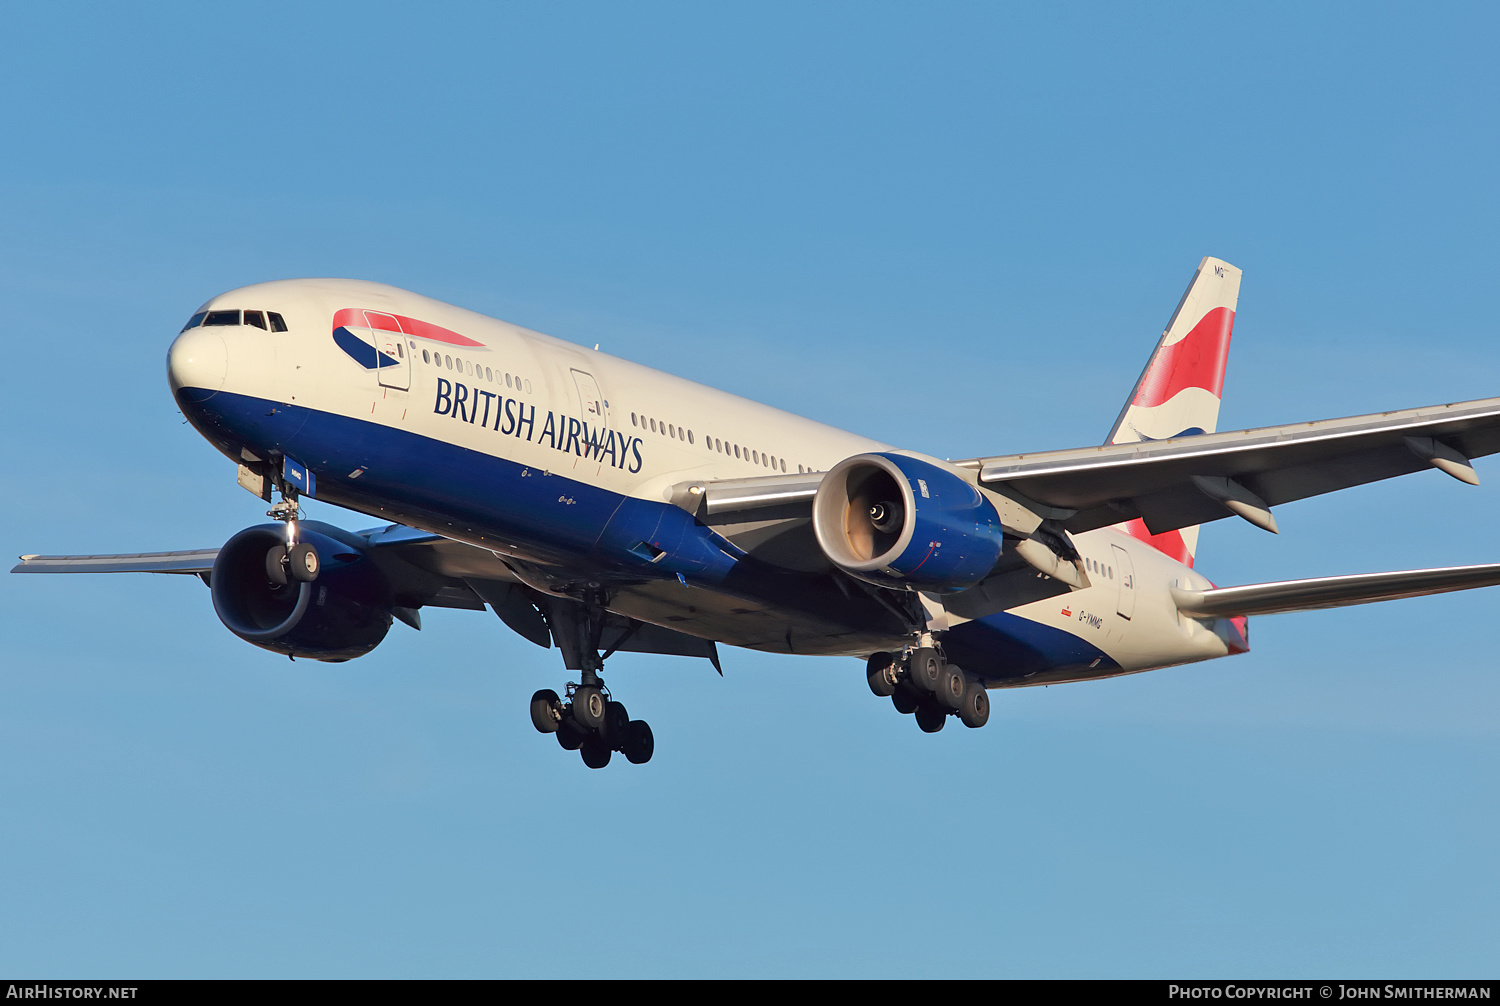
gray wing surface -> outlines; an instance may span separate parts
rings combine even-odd
[[[1140,443],[981,459],[959,463],[978,470],[982,485],[1022,502],[1048,507],[1068,531],[1082,532],[1140,516],[1153,534],[1229,516],[1221,497],[1204,486],[1223,485],[1226,478],[1250,494],[1241,498],[1268,507],[1435,467],[1466,481],[1478,482],[1467,460],[1500,451],[1500,397],[1482,400],[1352,417]]]
[[[11,573],[80,573],[145,572],[204,575],[211,571],[218,548],[164,552],[106,555],[23,555],[17,565],[11,569]]]

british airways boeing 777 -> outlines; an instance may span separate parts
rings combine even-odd
[[[156,572],[200,575],[224,626],[244,640],[280,654],[338,662],[369,653],[397,620],[419,629],[422,606],[492,609],[508,627],[542,647],[556,646],[577,680],[532,697],[532,723],[598,769],[617,751],[636,764],[651,759],[653,733],[604,687],[604,661],[617,650],[698,656],[719,665],[717,645],[863,658],[869,689],[934,733],[953,715],[970,728],[986,724],[989,689],[1097,679],[1247,651],[1247,615],[1363,603],[1500,583],[1500,564],[1355,575],[1217,588],[1193,567],[1199,525],[1232,515],[1275,533],[1273,506],[1430,467],[1477,485],[1471,459],[1500,450],[1500,398],[1220,434],[1215,430],[1241,275],[1234,266],[1204,258],[1104,445],[952,462],[887,445],[389,286],[346,280],[294,280],[248,286],[213,298],[191,317],[168,351],[168,380],[184,416],[237,467],[239,483],[269,503],[272,522],[244,529],[215,550],[108,556],[24,556],[13,572]],[[303,495],[363,512],[384,522],[359,534],[300,517]]]

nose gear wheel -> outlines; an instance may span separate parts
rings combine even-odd
[[[283,522],[285,526],[285,544],[273,546],[267,553],[265,563],[267,579],[272,583],[282,587],[292,581],[309,583],[316,581],[321,570],[321,558],[313,544],[297,542],[298,524],[301,514],[296,490],[278,478],[277,488],[282,498],[267,511],[267,516]]]

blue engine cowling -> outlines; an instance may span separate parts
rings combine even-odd
[[[387,579],[364,552],[364,540],[333,526],[313,521],[300,521],[297,541],[315,546],[322,566],[315,581],[274,584],[267,575],[266,558],[271,548],[285,543],[284,524],[257,525],[237,533],[219,550],[209,579],[215,612],[226,627],[242,639],[273,652],[328,661],[346,660],[367,653],[383,640],[392,623],[392,597]]]
[[[848,458],[829,471],[820,484],[813,504],[813,526],[818,541],[827,558],[849,574],[876,585],[940,592],[969,588],[985,577],[1000,559],[1003,530],[995,507],[968,481],[936,462],[896,453],[869,453]]]

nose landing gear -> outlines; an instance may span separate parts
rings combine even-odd
[[[878,651],[867,659],[867,682],[873,694],[879,697],[889,697],[897,711],[903,714],[914,714],[917,724],[924,732],[935,733],[943,728],[949,715],[957,716],[964,725],[974,729],[984,726],[989,718],[989,701],[983,682],[947,661],[930,635],[923,635],[918,645],[898,654]]]
[[[291,581],[312,582],[317,579],[321,569],[321,559],[314,545],[297,542],[297,529],[301,514],[295,489],[278,480],[278,489],[282,498],[267,511],[267,516],[284,523],[286,538],[284,545],[277,545],[268,550],[265,562],[266,575],[273,584],[286,585]]]

